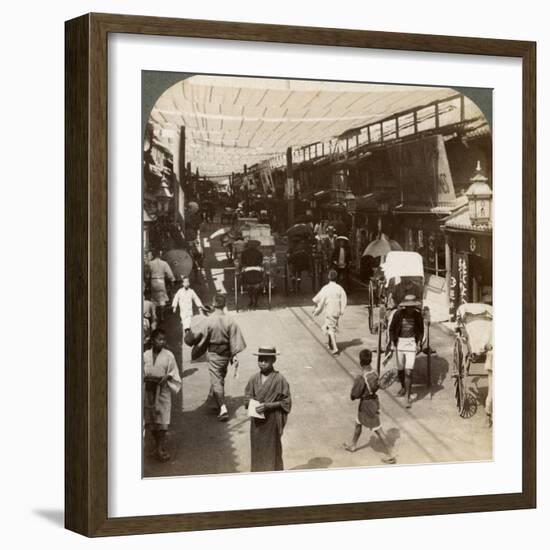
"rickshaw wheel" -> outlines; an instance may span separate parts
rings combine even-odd
[[[465,408],[466,398],[466,392],[464,380],[465,376],[465,368],[464,361],[465,361],[462,342],[459,336],[455,341],[453,354],[454,368],[454,372],[455,396],[457,409],[460,416],[463,417]]]

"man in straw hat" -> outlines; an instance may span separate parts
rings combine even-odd
[[[418,346],[422,345],[424,334],[424,321],[420,309],[420,304],[415,295],[409,293],[399,305],[390,322],[389,327],[389,335],[391,343],[396,350],[396,357],[398,369],[398,374],[401,384],[401,388],[398,394],[400,396],[406,396],[406,408],[412,407],[411,391],[412,383],[412,375],[415,363]]]
[[[235,320],[225,314],[226,299],[224,295],[218,294],[213,297],[212,305],[203,309],[209,314],[196,328],[192,325],[190,330],[185,333],[184,340],[187,345],[193,346],[191,354],[192,359],[196,359],[206,352],[209,365],[209,371],[211,387],[209,396],[214,398],[219,409],[218,419],[225,422],[229,417],[225,399],[225,379],[227,374],[228,366],[232,364],[237,375],[238,363],[236,355],[246,348],[246,343],[239,327]]]
[[[257,352],[259,372],[251,377],[245,389],[246,406],[249,411],[250,420],[251,456],[251,471],[272,471],[283,470],[282,447],[281,439],[288,415],[291,409],[291,397],[289,384],[283,375],[274,369],[274,364],[278,355],[276,347],[269,345],[259,347]]]

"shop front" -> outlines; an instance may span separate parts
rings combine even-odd
[[[489,179],[484,175],[478,162],[475,175],[471,179],[471,184],[466,194],[468,201],[468,205],[446,220],[444,226],[445,235],[451,250],[451,272],[449,290],[450,313],[453,320],[457,309],[463,303],[493,303],[492,290],[493,285],[492,226],[492,191],[489,185]]]

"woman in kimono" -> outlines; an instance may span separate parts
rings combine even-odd
[[[161,329],[156,329],[151,334],[152,347],[144,352],[143,358],[144,404],[144,417],[145,429],[151,432],[155,445],[152,453],[158,460],[165,462],[171,458],[166,451],[164,447],[165,437],[170,423],[172,394],[181,391],[181,380],[174,355],[164,347],[166,343],[166,333]]]
[[[278,354],[274,346],[262,346],[255,354],[258,358],[258,365],[260,372],[250,378],[245,389],[245,405],[248,409],[250,401],[254,400],[260,403],[254,408],[257,416],[251,416],[250,422],[251,454],[251,472],[283,470],[282,447],[281,439],[291,407],[290,387],[284,376],[273,368]]]

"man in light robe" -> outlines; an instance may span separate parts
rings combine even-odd
[[[312,315],[317,316],[323,311],[325,315],[325,320],[322,329],[328,338],[328,346],[333,355],[337,355],[339,351],[336,340],[336,332],[338,328],[339,319],[344,313],[347,303],[347,296],[345,291],[340,285],[336,283],[337,273],[335,270],[330,270],[328,274],[328,283],[322,287],[318,294],[312,299],[316,306]]]
[[[179,306],[179,310],[182,327],[184,333],[190,329],[192,317],[194,313],[193,308],[194,304],[199,311],[199,312],[204,308],[202,302],[193,289],[190,288],[190,281],[188,276],[182,278],[182,287],[175,293],[172,303],[172,310],[174,314]]]
[[[255,407],[256,416],[251,416],[250,421],[251,455],[251,472],[268,471],[278,471],[283,470],[282,445],[281,439],[291,407],[291,400],[290,387],[285,377],[273,368],[278,354],[274,346],[261,346],[255,354],[258,358],[258,366],[261,371],[251,377],[245,389],[245,405],[248,410],[251,399],[259,402]]]
[[[246,343],[239,327],[235,320],[224,313],[226,302],[224,295],[217,294],[214,298],[212,307],[205,308],[210,314],[201,322],[191,328],[184,336],[184,342],[193,347],[191,354],[191,359],[196,359],[206,353],[209,366],[210,384],[211,382],[210,395],[214,397],[219,410],[218,420],[226,421],[229,417],[225,399],[225,381],[229,364],[233,365],[236,377],[238,366],[237,354],[246,349]]]
[[[152,453],[158,460],[165,462],[171,458],[166,451],[164,447],[165,438],[170,422],[171,412],[172,394],[181,391],[181,380],[174,355],[164,347],[166,343],[166,333],[161,329],[156,329],[151,334],[152,347],[144,352],[143,359],[144,405],[144,417],[145,429],[151,432],[155,445]]]

